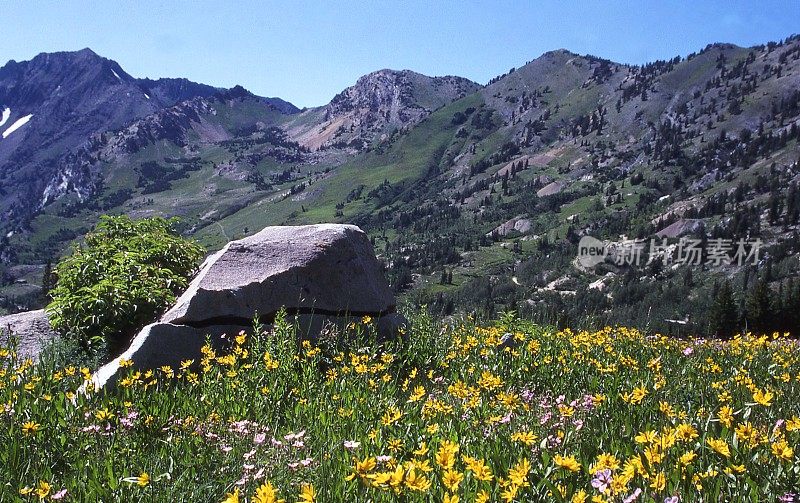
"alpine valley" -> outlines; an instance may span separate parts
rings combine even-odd
[[[789,330],[800,326],[800,277],[798,226],[800,219],[800,36],[752,47],[713,44],[686,56],[634,66],[562,50],[551,51],[482,85],[458,76],[430,77],[407,70],[380,70],[362,77],[323,106],[302,110],[282,99],[257,96],[242,87],[221,89],[179,78],[154,80],[132,77],[118,64],[89,50],[43,54],[25,62],[9,61],[0,71],[0,311],[13,312],[42,306],[51,264],[107,213],[180,218],[180,230],[211,250],[270,225],[333,222],[355,223],[368,233],[396,291],[404,300],[445,316],[460,311],[489,316],[511,308],[533,319],[570,326],[623,323],[666,333],[711,334],[727,322],[759,330]],[[588,268],[576,260],[579,239],[585,235],[608,241],[665,239],[673,246],[683,237],[698,239],[705,258],[712,243],[746,241],[760,240],[759,255],[746,263],[704,260],[699,266],[646,258],[638,265],[605,262]]]

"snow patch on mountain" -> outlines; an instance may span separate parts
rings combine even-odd
[[[1,127],[6,123],[10,116],[11,112],[10,108],[6,107],[3,111],[1,116],[0,119],[0,127]]]
[[[2,133],[2,138],[6,138],[12,133],[21,127],[28,123],[33,116],[33,113],[23,117],[17,120]]]

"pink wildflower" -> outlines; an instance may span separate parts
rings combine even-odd
[[[636,488],[633,493],[626,498],[625,498],[623,503],[632,503],[637,500],[642,493],[642,489],[638,488]]]
[[[611,473],[611,469],[604,469],[604,470],[597,472],[595,476],[591,482],[591,485],[601,493],[605,493],[612,481]]]

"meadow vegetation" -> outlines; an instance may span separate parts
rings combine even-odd
[[[371,342],[374,322],[367,317],[348,326],[345,334],[329,334],[314,342],[297,340],[295,327],[280,314],[272,327],[255,326],[252,334],[231,334],[230,351],[222,354],[205,347],[201,361],[185,361],[180,367],[138,371],[132,366],[114,390],[85,394],[75,392],[90,376],[90,369],[57,362],[52,356],[36,363],[17,359],[13,347],[0,350],[0,491],[2,501],[163,501],[292,502],[333,501],[480,502],[565,501],[570,502],[791,501],[800,482],[797,444],[800,439],[800,363],[796,341],[783,336],[742,335],[728,341],[668,338],[619,327],[588,331],[557,330],[532,324],[507,313],[491,323],[465,318],[445,322],[413,312],[406,341],[380,345]]]

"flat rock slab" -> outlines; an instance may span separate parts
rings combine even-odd
[[[48,318],[44,310],[37,310],[0,317],[0,345],[9,346],[11,337],[16,339],[17,346],[16,350],[19,357],[37,359],[46,345],[59,336],[51,327]]]
[[[537,197],[543,197],[548,196],[560,193],[567,185],[564,181],[554,181],[545,186],[537,191]]]
[[[655,235],[660,238],[677,238],[689,234],[694,233],[701,229],[702,225],[702,220],[698,219],[679,219],[679,220],[658,231]]]

